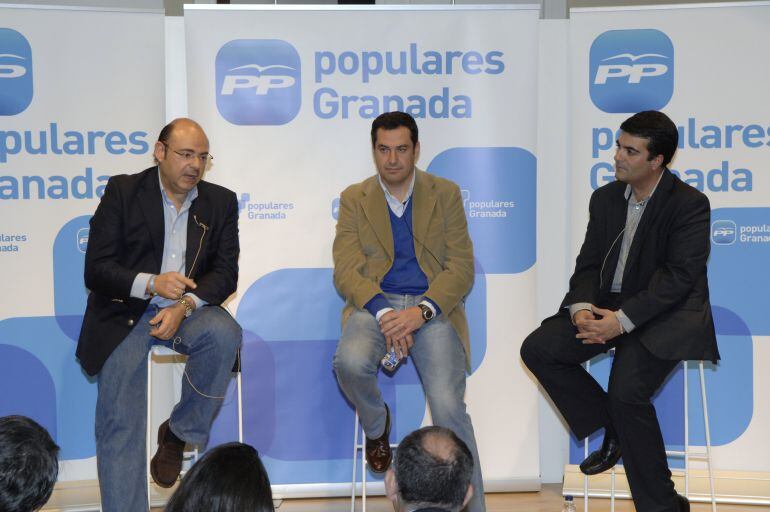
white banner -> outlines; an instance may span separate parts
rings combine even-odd
[[[33,418],[46,427],[61,448],[61,480],[96,479],[94,417],[96,383],[84,375],[74,355],[86,298],[83,280],[84,251],[88,240],[88,221],[110,175],[138,171],[152,164],[151,149],[164,119],[163,12],[0,6],[0,263],[0,282],[4,283],[0,315],[0,416],[19,413]]]
[[[770,325],[767,313],[767,291],[770,286],[770,171],[770,104],[767,100],[770,73],[763,44],[770,27],[770,3],[753,3],[608,10],[573,10],[571,17],[573,139],[573,244],[575,253],[584,236],[589,196],[593,189],[614,178],[612,168],[616,132],[621,122],[635,112],[652,109],[665,111],[680,128],[680,148],[671,166],[681,179],[709,195],[712,208],[712,249],[709,265],[711,299],[722,360],[706,372],[714,466],[720,470],[770,471],[769,444],[766,433],[770,430],[770,385],[766,371]],[[674,446],[683,444],[682,373],[678,370],[656,400],[666,442]],[[689,423],[692,444],[705,445],[697,371],[693,366],[688,372],[690,386]],[[571,463],[582,459],[582,447],[573,446]]]
[[[240,228],[241,248],[239,289],[231,308],[246,331],[244,358],[246,441],[257,446],[275,484],[310,489],[306,484],[323,483],[342,491],[350,480],[354,412],[337,387],[331,361],[339,336],[342,301],[333,289],[331,248],[336,220],[337,196],[346,186],[374,174],[369,133],[372,119],[384,111],[405,110],[418,119],[422,154],[418,166],[461,185],[477,262],[476,283],[467,303],[472,341],[472,366],[467,395],[488,490],[532,490],[539,482],[537,390],[519,363],[518,346],[535,325],[535,288],[536,78],[538,8],[322,8],[290,8],[187,6],[185,20],[190,115],[208,131],[215,160],[207,178],[235,190],[241,200]],[[381,375],[380,387],[394,414],[394,442],[428,420],[423,390],[411,362],[391,377]],[[232,438],[232,406],[227,406],[215,425],[212,443]]]

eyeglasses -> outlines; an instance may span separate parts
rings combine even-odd
[[[161,141],[162,144],[176,154],[181,157],[184,161],[188,162],[192,161],[196,159],[205,165],[209,163],[214,159],[213,155],[206,153],[197,155],[194,151],[188,150],[178,151],[172,148],[165,142]]]

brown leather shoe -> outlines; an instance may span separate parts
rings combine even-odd
[[[169,420],[167,420],[159,426],[158,435],[158,449],[151,461],[150,468],[151,475],[154,481],[160,486],[166,488],[172,487],[176,482],[181,471],[182,465],[184,445],[176,442],[164,440],[169,427]]]
[[[392,461],[392,453],[389,442],[390,422],[390,414],[387,405],[385,405],[386,413],[386,423],[384,432],[379,438],[372,440],[367,437],[365,445],[366,459],[369,466],[374,473],[383,473],[388,469]]]

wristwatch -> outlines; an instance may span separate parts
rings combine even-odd
[[[192,304],[190,300],[186,297],[181,297],[177,302],[182,305],[185,309],[185,313],[184,314],[185,318],[186,318],[190,317],[194,309]]]
[[[421,303],[417,305],[421,309],[422,313],[422,317],[425,321],[426,323],[433,319],[435,315],[432,309],[426,305]]]

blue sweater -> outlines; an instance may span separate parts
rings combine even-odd
[[[398,217],[388,208],[394,243],[394,250],[395,256],[393,264],[388,272],[384,277],[380,285],[382,292],[403,295],[423,295],[428,288],[429,283],[425,274],[420,267],[416,257],[412,227],[412,207],[413,201],[410,200],[402,216]],[[382,309],[392,306],[383,294],[378,294],[364,306],[373,316]],[[440,309],[433,301],[426,297],[436,309],[436,314],[440,314]]]

